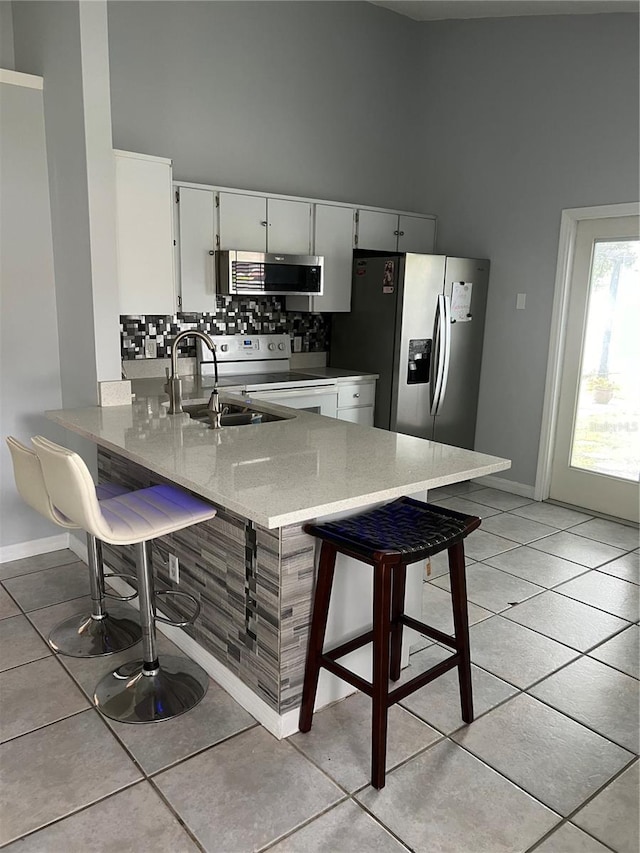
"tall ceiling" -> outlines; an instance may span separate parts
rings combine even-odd
[[[394,11],[417,21],[427,21],[452,19],[548,15],[591,14],[640,11],[640,3],[636,0],[369,0],[374,4]]]

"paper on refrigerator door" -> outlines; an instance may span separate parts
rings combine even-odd
[[[473,284],[470,282],[453,282],[452,286],[451,305],[451,320],[457,322],[467,322],[472,319],[471,308],[471,301]]]

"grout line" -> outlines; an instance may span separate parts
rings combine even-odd
[[[311,817],[301,822],[291,829],[273,839],[262,846],[255,848],[256,853],[263,853],[284,840],[290,837],[299,831],[305,828],[331,811],[351,799],[349,796],[345,796],[325,808]]]
[[[576,723],[587,729],[601,738],[628,753],[634,758],[638,758],[638,753],[632,749],[613,739],[611,736],[603,734],[603,732],[596,729],[589,723],[575,717],[567,711],[553,705],[550,700],[528,693],[531,688],[527,688],[524,692],[529,698],[539,702],[554,711],[561,714]]]
[[[39,568],[33,571],[29,571],[10,576],[4,577],[1,579],[0,583],[4,584],[7,581],[38,574],[43,572],[47,572],[55,569],[64,567],[79,562],[84,562],[71,551],[73,558],[67,562],[43,568]],[[25,558],[20,558],[27,560],[32,558],[27,557]],[[8,565],[8,563],[4,563],[0,565]]]
[[[92,710],[92,708],[89,704],[88,706],[77,711],[75,711],[28,730],[8,738],[1,742],[0,747],[5,745],[26,737],[36,732],[42,731],[66,720]]]
[[[150,785],[153,790],[186,833],[196,846],[203,853],[207,853],[206,849],[199,841],[194,833],[182,817],[181,817],[161,790],[153,778],[147,778],[146,780]]]
[[[562,826],[570,823],[570,825],[581,831],[598,842],[613,853],[620,853],[618,851],[586,829],[572,822],[572,818],[577,814],[614,782],[634,764],[637,759],[636,758],[612,776],[607,782],[591,795],[556,826],[548,833],[537,841],[537,842],[525,852],[528,853],[536,849],[556,831]]]
[[[264,728],[258,721],[254,721],[252,724],[217,741],[201,748],[175,761],[149,773],[145,774],[150,781],[163,773],[167,771],[172,770],[190,760],[201,755],[206,752],[235,739],[249,731],[259,727]],[[224,688],[219,689],[224,690]]]
[[[34,658],[14,665],[0,671],[0,679],[4,674],[19,668],[30,664],[53,656],[53,652],[49,648],[49,652],[42,655],[42,656]]]
[[[41,831],[49,828],[63,821],[87,810],[94,806],[144,782],[144,779],[138,779],[119,788],[87,804],[81,806],[59,817],[49,821],[15,838],[0,844],[0,849],[3,849],[10,845],[21,841]]]
[[[74,595],[69,598],[66,598],[59,601],[55,601],[45,605],[33,608],[26,609],[22,608],[22,611],[26,617],[31,613],[36,613],[47,608],[62,604],[66,604],[76,600],[83,599],[88,597],[88,593],[85,592],[80,595]]]

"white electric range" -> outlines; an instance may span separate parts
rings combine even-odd
[[[338,392],[335,378],[321,378],[290,369],[291,344],[289,334],[268,334],[264,335],[242,335],[210,336],[216,348],[219,387],[241,386],[243,393],[250,394],[252,398],[268,400],[274,403],[332,417],[337,415]],[[214,368],[213,355],[199,338],[197,344],[197,359],[203,384],[214,383]]]

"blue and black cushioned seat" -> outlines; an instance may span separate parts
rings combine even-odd
[[[398,555],[398,562],[413,562],[435,554],[459,542],[480,525],[481,519],[407,497],[402,497],[392,502],[355,516],[318,525],[312,524],[305,525],[305,531],[351,552],[372,558],[374,554]]]
[[[300,711],[299,730],[308,733],[312,724],[320,670],[325,669],[372,698],[372,747],[371,784],[378,789],[384,787],[386,768],[387,714],[390,707],[453,668],[457,668],[460,688],[461,717],[467,724],[474,720],[464,550],[464,538],[481,524],[480,518],[406,497],[402,497],[385,505],[351,517],[321,524],[305,524],[302,529],[321,541]],[[336,560],[339,553],[373,566],[373,628],[327,651],[324,646]],[[446,550],[448,558],[454,633],[448,634],[404,613],[407,566]],[[398,682],[401,674],[403,630],[406,626],[453,650],[452,655],[395,687],[389,688],[389,682]],[[372,680],[368,680],[338,662],[341,658],[370,643],[372,647]],[[350,565],[348,561],[341,563],[340,571],[349,571]]]

